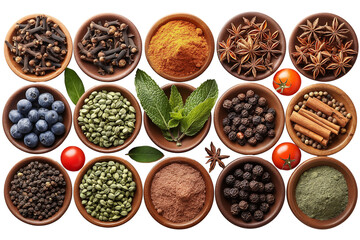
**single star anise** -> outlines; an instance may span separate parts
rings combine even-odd
[[[306,52],[313,48],[314,44],[314,41],[308,40],[307,38],[303,38],[297,37],[297,39],[300,44],[300,46],[304,52]]]
[[[220,167],[224,168],[225,166],[225,165],[222,161],[222,160],[230,157],[229,155],[221,155],[221,150],[220,148],[216,149],[213,143],[214,142],[211,142],[210,147],[210,149],[206,148],[205,149],[208,155],[206,158],[209,158],[206,164],[210,163],[210,165],[209,172],[210,172],[215,168],[216,164],[217,163],[218,163]]]
[[[256,22],[256,16],[254,16],[251,20],[247,19],[248,18],[243,17],[243,20],[245,24],[245,26],[243,26],[243,29],[247,30],[248,29],[254,26],[255,24],[256,26],[255,20]]]
[[[271,34],[270,29],[269,32],[265,33],[264,36],[264,41],[269,42],[273,42],[278,41],[275,39],[277,39],[279,32],[278,30],[277,30]]]
[[[251,72],[252,74],[255,79],[257,75],[257,71],[266,71],[267,69],[267,67],[263,65],[263,58],[251,58],[251,61],[244,65],[243,66],[244,68],[249,69],[249,70],[243,75],[248,76]]]
[[[254,36],[255,39],[258,40],[262,41],[265,36],[266,33],[270,31],[269,30],[267,27],[267,21],[265,20],[259,25],[261,26],[254,25],[254,29],[250,31],[249,30],[249,35],[252,36]]]
[[[322,34],[324,32],[320,31],[323,30],[324,26],[318,26],[319,18],[316,18],[312,24],[308,19],[306,25],[300,25],[299,27],[304,31],[300,36],[300,38],[307,37],[309,42],[313,37],[316,41],[318,38],[318,34]]]
[[[352,46],[353,42],[353,40],[351,40],[345,43],[346,44],[341,44],[339,48],[339,51],[345,53],[343,54],[353,55],[358,53],[354,50],[350,48]]]
[[[232,23],[231,24],[231,29],[227,29],[228,33],[232,36],[230,38],[235,41],[236,41],[242,37],[242,35],[247,31],[242,29],[242,25],[240,23],[238,27],[234,27],[236,26]]]
[[[316,40],[314,47],[309,49],[309,53],[310,52],[313,54],[311,55],[317,56],[318,54],[319,53],[326,56],[327,57],[331,57],[331,54],[327,51],[325,50],[326,42],[324,41]]]
[[[326,30],[323,35],[329,37],[329,43],[335,42],[333,41],[335,40],[339,46],[340,44],[341,46],[341,40],[348,37],[347,36],[343,34],[345,34],[349,32],[349,29],[341,29],[345,24],[344,22],[339,25],[338,19],[335,17],[332,22],[332,26],[325,25]]]
[[[237,68],[237,71],[236,71],[238,75],[240,75],[242,68],[243,62],[242,64],[241,59],[237,59],[230,69],[232,71],[236,70]]]
[[[346,68],[350,68],[353,66],[349,64],[349,63],[353,57],[348,56],[346,57],[345,58],[343,52],[340,51],[339,54],[332,57],[333,62],[329,64],[326,68],[326,69],[333,70],[334,72],[335,77],[337,77],[342,71],[344,75],[346,72]]]
[[[271,57],[277,58],[277,54],[281,54],[281,51],[277,49],[275,49],[279,46],[280,42],[278,41],[274,41],[276,42],[266,42],[268,43],[259,42],[259,44],[262,50],[259,51],[263,53],[264,53],[268,59],[271,59]]]
[[[228,63],[230,63],[230,58],[236,60],[237,58],[234,52],[233,51],[234,46],[234,42],[232,41],[230,37],[229,36],[226,42],[227,43],[223,42],[225,41],[219,42],[221,49],[217,50],[221,53],[220,56],[220,61],[222,61],[226,58]]]
[[[329,59],[330,58],[327,58],[323,59],[321,53],[318,53],[318,55],[316,57],[312,55],[310,55],[310,59],[312,63],[309,64],[304,67],[303,69],[307,71],[312,71],[313,73],[313,79],[316,79],[320,72],[324,77],[325,73],[325,69],[324,66]]]
[[[290,54],[294,57],[298,59],[296,59],[296,64],[298,64],[302,63],[306,64],[308,63],[308,59],[309,53],[308,53],[302,48],[296,45],[295,44],[295,49],[296,51]]]
[[[256,40],[255,43],[251,37],[247,37],[247,39],[239,39],[239,41],[237,43],[237,48],[240,49],[236,51],[236,54],[242,56],[241,61],[242,63],[246,62],[251,58],[255,58],[255,56],[257,56],[261,55],[260,51],[259,50],[260,46]]]

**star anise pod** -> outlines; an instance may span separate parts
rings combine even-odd
[[[255,25],[253,26],[254,28],[253,30],[249,31],[249,34],[250,36],[254,36],[255,39],[258,40],[262,41],[265,36],[266,33],[269,32],[269,29],[267,29],[267,22],[265,19],[260,25],[260,26]]]
[[[339,46],[341,43],[342,39],[347,38],[347,36],[343,34],[345,34],[349,32],[349,29],[341,29],[345,24],[344,22],[339,25],[338,19],[335,17],[332,22],[332,25],[330,26],[326,25],[324,26],[326,30],[323,35],[329,37],[329,43],[335,42],[333,41],[335,40]]]
[[[263,65],[263,58],[257,58],[253,57],[252,59],[251,57],[251,61],[244,65],[243,66],[244,68],[249,69],[249,70],[243,75],[248,76],[251,72],[252,74],[255,79],[257,75],[257,71],[266,71],[267,69],[267,67]]]
[[[349,63],[353,57],[348,56],[346,57],[345,57],[342,51],[340,51],[339,54],[332,57],[333,62],[329,64],[326,68],[326,69],[333,70],[334,72],[334,76],[337,77],[342,71],[345,75],[346,71],[346,68],[350,68],[353,66],[349,64]]]
[[[319,38],[318,35],[324,33],[320,30],[323,30],[324,26],[320,26],[318,25],[319,19],[318,17],[317,20],[316,18],[312,24],[308,19],[306,25],[300,25],[299,27],[304,31],[300,36],[300,38],[307,37],[309,42],[313,37],[316,41]]]
[[[311,55],[317,56],[318,54],[319,53],[326,56],[327,57],[331,57],[331,54],[327,51],[325,50],[326,44],[326,42],[324,41],[320,41],[319,39],[317,40],[316,41],[314,47],[309,49],[309,53],[310,52],[313,54]]]
[[[233,51],[234,46],[234,42],[232,41],[230,37],[229,36],[226,42],[227,43],[223,42],[225,41],[219,42],[219,46],[222,47],[218,50],[221,54],[220,55],[220,61],[222,61],[226,58],[228,63],[230,63],[230,58],[236,60],[237,58],[234,52]]]
[[[249,29],[255,25],[256,25],[255,20],[256,22],[256,16],[255,16],[250,20],[248,19],[244,17],[243,16],[243,20],[245,24],[243,27],[243,29],[247,30]]]
[[[357,52],[355,50],[351,49],[352,43],[353,45],[353,40],[351,40],[345,43],[346,44],[341,44],[339,48],[339,52],[342,52],[346,54],[351,55],[357,54]]]
[[[206,164],[210,163],[210,165],[209,172],[210,172],[215,168],[216,164],[217,163],[218,163],[220,167],[224,168],[225,166],[225,165],[222,161],[222,160],[230,157],[229,155],[221,155],[221,150],[220,148],[216,149],[213,143],[214,142],[211,142],[210,147],[210,149],[206,148],[205,149],[208,155],[208,156],[205,157],[210,159],[206,162]]]
[[[312,47],[313,49],[314,43],[314,41],[312,41],[306,38],[303,38],[297,37],[297,39],[300,44],[300,46],[304,52],[306,52],[310,50]]]
[[[264,38],[263,40],[267,42],[273,42],[278,41],[275,39],[277,39],[279,32],[278,30],[277,30],[271,34],[270,29],[269,32],[268,32],[264,34]]]
[[[228,31],[228,32],[231,36],[230,38],[235,41],[236,41],[242,37],[242,33],[243,35],[246,31],[247,30],[243,30],[241,23],[237,28],[232,22],[231,24],[231,28],[226,30]]]
[[[296,59],[296,64],[298,64],[302,63],[307,64],[308,62],[308,58],[309,54],[302,48],[296,45],[295,44],[295,49],[296,51],[290,54],[294,57],[298,59]]]
[[[242,64],[241,59],[237,59],[230,69],[232,71],[236,70],[237,68],[237,71],[236,71],[238,75],[240,75],[242,68],[243,62]]]
[[[242,56],[241,61],[243,63],[247,62],[250,58],[255,58],[255,56],[257,56],[261,55],[260,51],[259,50],[260,46],[257,41],[254,41],[251,37],[247,37],[247,39],[239,39],[238,43],[237,41],[237,45],[238,51],[237,49],[236,54]]]
[[[271,57],[277,58],[277,54],[281,54],[281,51],[277,49],[275,49],[279,46],[280,42],[278,41],[272,42],[274,43],[269,42],[263,43],[265,42],[259,42],[259,44],[262,50],[259,51],[263,53],[264,53],[268,59],[271,59]]]
[[[327,62],[330,59],[328,58],[323,59],[321,53],[318,53],[317,56],[310,55],[310,59],[312,63],[309,64],[304,67],[303,69],[307,71],[312,71],[313,75],[313,79],[316,79],[320,72],[324,77],[325,73],[325,69],[324,66]]]

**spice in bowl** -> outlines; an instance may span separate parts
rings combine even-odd
[[[22,72],[26,74],[34,74],[37,76],[43,76],[50,72],[53,72],[60,68],[68,52],[67,49],[67,40],[65,34],[58,24],[54,22],[51,18],[44,15],[39,15],[30,19],[23,23],[17,23],[15,33],[11,41],[13,42],[5,41],[5,43],[13,55],[14,62],[23,66]]]
[[[103,91],[93,91],[85,100],[79,112],[78,123],[85,137],[92,143],[101,147],[107,148],[119,146],[124,144],[125,140],[131,136],[135,128],[136,116],[136,111],[129,100],[123,96],[120,92],[101,90]]]
[[[317,149],[327,149],[329,146],[339,134],[346,134],[347,131],[346,126],[352,117],[351,113],[347,112],[345,104],[337,100],[329,93],[325,91],[319,90],[306,93],[303,97],[303,101],[299,101],[294,107],[294,109],[290,117],[290,121],[293,123],[293,127],[296,132],[297,137],[299,137],[303,143]]]
[[[19,212],[24,218],[36,220],[44,220],[49,218],[56,214],[64,204],[66,188],[66,182],[64,177],[58,169],[50,164],[37,161],[32,161],[17,171],[10,183],[10,192],[9,190],[10,199]]]
[[[250,89],[245,93],[242,92],[232,99],[226,99],[223,103],[223,108],[228,111],[228,115],[222,119],[223,129],[224,132],[230,140],[234,142],[236,141],[241,146],[248,144],[252,146],[255,146],[259,143],[263,142],[266,137],[275,138],[275,123],[276,113],[275,109],[269,107],[266,98],[260,96]]]
[[[205,182],[200,172],[188,164],[174,162],[160,169],[155,175],[151,183],[150,192],[151,200],[157,212],[166,219],[174,223],[180,223],[187,222],[195,218],[203,208],[206,200],[206,187]]]
[[[343,174],[334,168],[329,166],[317,166],[305,171],[300,177],[296,187],[295,195],[297,204],[301,211],[311,218],[319,220],[328,220],[339,216],[345,209],[348,203],[348,189],[346,181]]]
[[[116,20],[101,22],[96,23],[92,21],[88,27],[86,32],[79,43],[77,43],[81,56],[80,57],[81,60],[92,63],[98,67],[98,71],[99,75],[114,74],[114,67],[124,68],[134,62],[134,57],[138,52],[138,48],[135,44],[133,39],[135,36],[129,32],[129,27],[126,23],[122,23]]]
[[[136,184],[133,179],[133,174],[122,163],[111,161],[104,161],[102,162],[96,162],[84,175],[79,186],[79,191],[82,205],[84,206],[88,214],[101,221],[116,221],[127,216],[132,209],[132,203],[136,188]]]

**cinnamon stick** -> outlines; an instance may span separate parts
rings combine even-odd
[[[309,119],[299,114],[298,112],[294,111],[293,111],[290,117],[290,120],[293,122],[298,124],[302,126],[306,126],[306,128],[312,131],[325,138],[325,139],[329,139],[330,137],[331,131],[323,127]]]
[[[338,135],[340,128],[341,127],[337,125],[307,110],[303,108],[301,108],[298,112],[305,117],[306,117],[323,127],[329,130],[333,133],[337,135]]]
[[[331,116],[336,119],[338,124],[342,127],[345,127],[347,124],[349,120],[349,119],[345,117],[338,111],[319,100],[319,99],[312,97],[313,98],[308,98],[305,105],[306,106],[316,111],[320,111],[325,114],[329,116]]]
[[[319,143],[324,146],[326,146],[328,144],[328,140],[317,134],[297,124],[294,125],[294,130],[301,133]]]

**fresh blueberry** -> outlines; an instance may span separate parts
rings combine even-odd
[[[45,113],[45,120],[49,125],[56,124],[54,123],[58,122],[58,116],[57,112],[53,110],[49,110],[49,111]]]
[[[31,148],[35,148],[38,144],[39,139],[37,135],[34,133],[32,132],[30,133],[26,135],[25,135],[24,139],[24,143],[27,147]]]
[[[11,136],[16,139],[21,139],[23,137],[22,132],[21,134],[18,130],[17,124],[15,124],[11,126],[10,131]]]
[[[23,134],[29,133],[32,130],[33,126],[30,120],[28,119],[30,118],[23,118],[19,120],[17,124],[18,131]]]
[[[35,125],[36,130],[40,132],[44,132],[48,130],[48,124],[45,120],[41,119],[37,121]]]
[[[54,110],[59,114],[63,113],[65,109],[65,106],[63,102],[58,100],[59,101],[55,101],[52,105],[52,110]]]
[[[12,123],[17,123],[20,119],[24,117],[19,111],[15,110],[11,110],[9,113],[9,118]]]
[[[58,122],[62,122],[61,123],[63,122],[63,118],[60,114],[58,117]]]
[[[54,101],[54,98],[52,94],[48,93],[44,93],[40,94],[40,95],[38,99],[38,102],[41,107],[48,108],[51,106]]]
[[[40,94],[38,89],[36,87],[32,87],[28,89],[27,89],[25,93],[26,99],[30,101],[31,102],[37,101],[35,100],[39,97],[39,93]]]
[[[33,109],[29,111],[28,116],[29,120],[33,123],[36,123],[39,119],[39,115],[37,110],[35,109]]]
[[[27,115],[28,113],[32,108],[32,103],[28,100],[26,99],[22,99],[18,101],[17,105],[17,109],[19,112],[20,113],[24,115]]]
[[[55,135],[59,136],[63,134],[64,134],[65,130],[65,127],[63,123],[58,122],[56,123],[53,125],[52,124],[51,130]]]
[[[39,118],[41,119],[45,119],[45,113],[49,111],[48,109],[44,108],[39,108],[38,110]]]
[[[51,131],[47,131],[43,133],[41,133],[39,137],[40,141],[44,146],[49,147],[54,144],[55,140],[55,136]]]

